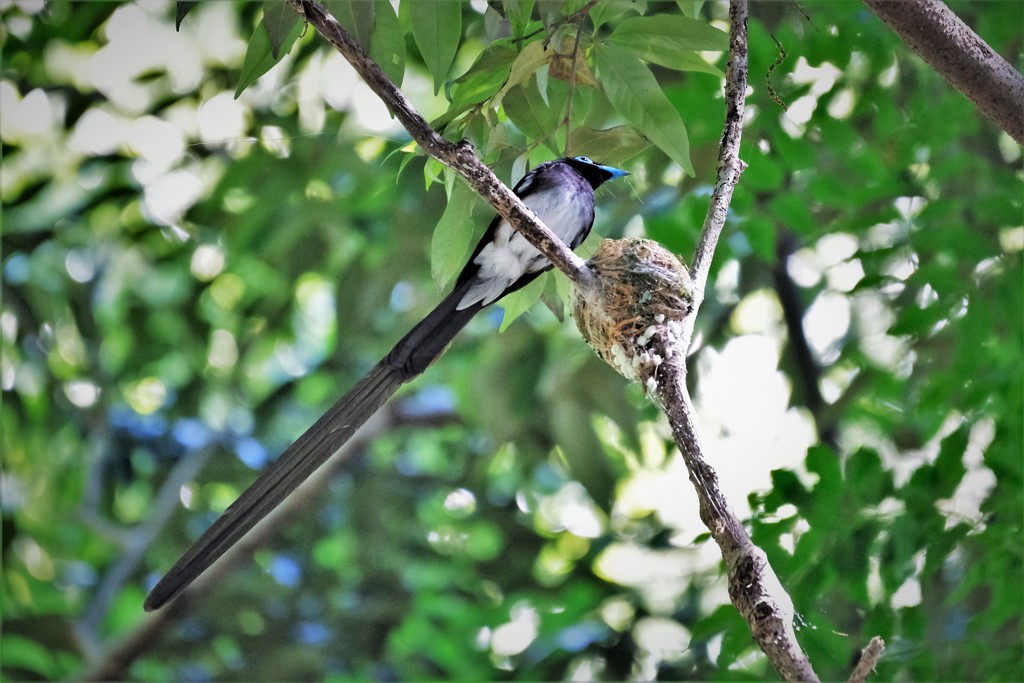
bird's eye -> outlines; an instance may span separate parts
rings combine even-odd
[[[593,161],[589,158],[585,156],[578,156],[574,158],[578,161],[589,164],[593,164]]]

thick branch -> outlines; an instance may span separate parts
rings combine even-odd
[[[419,113],[359,44],[326,10],[313,0],[288,0],[345,58],[373,91],[385,102],[403,126],[427,154],[460,173],[474,190],[575,284],[584,289],[591,288],[593,277],[583,260],[577,256],[543,224],[529,208],[477,157],[468,141],[452,143],[440,136]]]
[[[863,0],[916,53],[938,73],[974,103],[980,111],[1020,144],[1024,145],[1024,76],[1016,70],[939,0]]]

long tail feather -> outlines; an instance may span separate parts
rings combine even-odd
[[[478,304],[462,310],[456,309],[466,287],[460,286],[399,341],[389,354],[379,363],[293,444],[244,492],[188,550],[156,585],[147,597],[143,607],[148,611],[158,609],[180,593],[342,447],[352,436],[402,385],[421,373],[439,356],[458,333],[481,308]]]

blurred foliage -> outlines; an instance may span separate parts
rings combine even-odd
[[[437,300],[436,286],[450,278],[489,213],[415,148],[321,38],[277,14],[270,34],[259,3],[198,3],[185,17],[172,5],[54,2],[4,4],[0,124],[3,158],[2,444],[4,676],[7,680],[78,678],[144,623],[141,601],[149,586],[256,475]],[[823,679],[844,678],[871,635],[887,640],[878,680],[1024,679],[1022,572],[1022,182],[1020,149],[911,54],[858,2],[754,3],[750,31],[751,79],[741,181],[701,315],[692,379],[709,449],[726,484],[762,468],[766,479],[734,499],[797,605],[800,640]],[[121,677],[134,680],[601,679],[760,679],[774,675],[728,601],[717,550],[700,526],[686,474],[654,409],[582,345],[573,327],[536,305],[499,336],[500,312],[480,315],[441,361],[398,398],[408,421],[376,439],[295,524],[145,647]],[[597,231],[604,236],[647,234],[684,256],[692,252],[706,205],[721,125],[722,4],[600,1],[579,24],[563,21],[586,3],[519,0],[478,4],[389,2],[334,2],[327,5],[451,140],[466,136],[509,183],[539,161],[570,151],[629,168],[630,182],[600,191]],[[997,51],[1020,63],[1024,9],[1018,2],[952,4]],[[554,277],[532,291],[559,314],[566,283]]]

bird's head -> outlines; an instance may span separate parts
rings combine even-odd
[[[598,164],[586,156],[575,156],[564,160],[589,182],[595,190],[605,182],[621,177],[629,175],[629,172],[621,169],[609,166]]]

